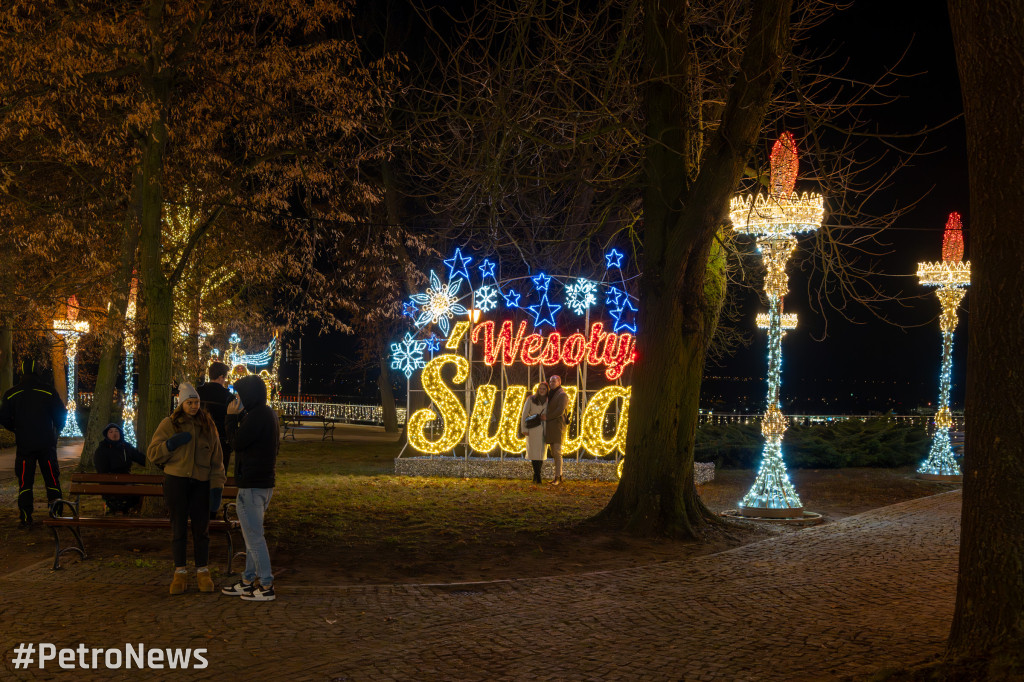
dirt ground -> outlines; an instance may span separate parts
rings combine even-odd
[[[297,494],[306,506],[299,511],[287,498],[272,500],[266,530],[277,579],[293,584],[451,583],[523,578],[599,571],[695,557],[725,550],[783,533],[799,532],[801,527],[736,521],[710,532],[704,542],[680,542],[631,537],[608,531],[587,520],[604,506],[613,493],[616,484],[571,482],[562,487],[536,487],[524,481],[496,481],[477,479],[406,479],[383,475],[346,477],[335,486],[328,478],[312,482],[314,504]],[[910,470],[847,469],[843,470],[797,470],[790,474],[808,510],[820,513],[824,524],[867,510],[953,489],[959,486],[918,481]],[[18,529],[12,482],[0,486],[0,575],[53,558],[52,532],[38,523],[31,531]],[[87,528],[83,533],[90,560],[126,561],[149,566],[168,562],[169,538],[154,531],[118,531],[103,535]],[[723,470],[699,492],[713,511],[733,509],[753,480],[754,471]],[[215,535],[211,542],[211,563],[221,565],[225,558],[224,540]],[[71,571],[78,559],[66,556],[62,563]],[[49,571],[47,562],[36,570]]]

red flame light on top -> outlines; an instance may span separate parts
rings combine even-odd
[[[788,131],[782,133],[773,146],[770,158],[770,181],[772,193],[778,196],[784,196],[790,194],[794,188],[798,172],[798,153],[794,136]]]
[[[73,321],[77,319],[78,313],[78,304],[76,296],[73,295],[67,299],[66,314],[66,319]]]
[[[954,212],[950,214],[947,222],[943,239],[942,258],[944,262],[957,261],[962,261],[964,250],[964,246],[961,217],[958,213]]]

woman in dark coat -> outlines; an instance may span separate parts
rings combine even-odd
[[[121,428],[116,423],[110,423],[104,429],[104,438],[98,446],[94,454],[94,463],[97,473],[104,474],[126,474],[131,473],[132,462],[145,466],[146,462],[145,454],[124,440]],[[139,506],[141,500],[138,496],[122,495],[106,495],[102,497],[106,505],[108,514],[112,514],[117,512],[126,513]]]

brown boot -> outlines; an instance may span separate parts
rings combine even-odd
[[[187,573],[183,570],[175,570],[174,576],[170,585],[170,594],[173,595],[182,594],[185,590],[187,586]]]
[[[211,578],[209,570],[206,566],[198,569],[196,574],[198,587],[200,592],[211,593],[214,591],[214,584]]]
[[[562,479],[560,475],[554,478],[554,479],[551,483],[551,485],[559,485],[562,483]]]

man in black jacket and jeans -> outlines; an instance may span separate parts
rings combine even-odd
[[[267,405],[267,387],[259,376],[247,376],[235,382],[234,387],[238,397],[227,407],[226,427],[231,443],[236,455],[235,479],[238,490],[236,505],[238,517],[246,547],[246,564],[242,580],[231,587],[224,588],[221,592],[250,601],[269,601],[275,598],[269,553],[265,539],[263,521],[275,484],[275,467],[279,444],[279,427],[277,413]]]
[[[58,437],[64,427],[67,416],[66,408],[52,386],[44,383],[37,372],[36,361],[26,359],[23,363],[23,376],[21,382],[7,391],[0,402],[0,424],[15,433],[17,446],[15,468],[19,483],[18,505],[21,527],[30,527],[33,521],[33,489],[36,465],[40,468],[45,483],[48,502],[52,502],[62,497],[56,448]]]
[[[210,415],[217,429],[222,448],[225,473],[230,476],[229,464],[231,452],[231,448],[226,429],[226,415],[227,407],[235,397],[227,387],[229,369],[226,364],[214,361],[209,368],[209,374],[210,380],[197,389],[200,399],[200,407]]]

